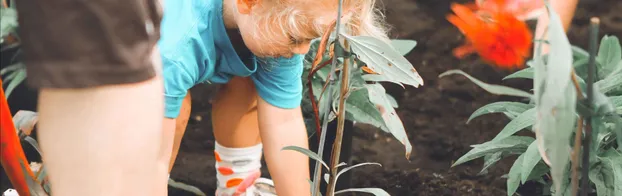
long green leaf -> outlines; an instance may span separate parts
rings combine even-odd
[[[353,92],[349,95],[346,101],[346,119],[359,123],[369,124],[376,127],[380,128],[388,132],[388,128],[381,114],[373,103],[369,99],[369,94],[367,89],[361,89]]]
[[[573,65],[573,58],[572,49],[567,37],[560,18],[548,1],[545,3],[549,13],[548,40],[550,44],[550,54],[545,66],[540,59],[536,65],[534,84],[537,113],[537,121],[534,127],[536,131],[536,137],[538,141],[538,148],[543,158],[551,167],[551,174],[556,192],[558,196],[562,193],[562,183],[567,172],[566,167],[568,163],[569,155],[569,139],[574,130],[576,103],[576,92],[572,85],[571,76]],[[540,58],[538,54],[536,58]]]
[[[503,80],[520,78],[527,79],[533,79],[534,73],[534,69],[533,67],[530,67],[523,69],[519,71],[513,73],[503,78]]]
[[[488,84],[481,81],[460,70],[450,70],[440,74],[438,78],[454,74],[459,74],[464,76],[485,90],[491,93],[499,95],[504,95],[515,96],[519,97],[532,98],[532,94],[520,90],[504,86],[498,85]]]
[[[504,153],[502,152],[498,152],[484,156],[484,163],[482,168],[478,175],[482,175],[486,173],[487,173],[488,169],[491,167],[502,158]]]
[[[603,156],[599,157],[599,158],[602,162],[604,167],[609,170],[613,176],[614,180],[614,183],[613,183],[608,186],[613,186],[613,193],[617,196],[622,195],[622,152],[611,149],[607,151],[606,151]]]
[[[361,60],[370,68],[381,75],[385,75],[397,82],[416,87],[424,84],[424,81],[409,61],[399,53],[390,45],[378,39],[367,36],[352,36],[342,33],[341,35],[347,39],[350,44],[352,50],[357,56]]]
[[[391,196],[387,192],[382,189],[378,188],[351,188],[349,189],[341,190],[334,193],[337,194],[352,192],[360,192],[372,194],[376,196]]]
[[[397,39],[392,39],[391,42],[391,44],[395,50],[401,54],[402,56],[406,55],[417,46],[417,42],[413,40]]]
[[[174,181],[173,179],[169,178],[168,183],[169,186],[182,190],[192,193],[198,196],[206,196],[206,194],[196,187],[179,182]]]
[[[390,82],[398,85],[402,87],[403,88],[405,88],[403,84],[397,81],[392,79],[385,75],[373,74],[366,74],[362,76],[365,81],[372,82]]]
[[[0,24],[0,38],[4,37],[15,29],[18,25],[17,17],[17,13],[15,9],[1,7],[0,10],[0,19],[1,17]]]
[[[522,164],[521,173],[521,182],[526,183],[528,179],[531,175],[531,173],[535,166],[542,160],[537,148],[538,148],[537,143],[538,142],[533,142],[527,149],[524,154],[523,153],[524,157]]]
[[[406,158],[409,159],[410,155],[412,151],[412,146],[407,136],[406,131],[402,122],[395,110],[388,99],[387,100],[385,89],[379,84],[370,84],[366,86],[368,90],[370,101],[375,104],[379,105],[384,108],[385,112],[381,114],[384,121],[387,126],[390,133],[399,141],[404,145]]]
[[[493,140],[497,140],[501,139],[506,138],[513,135],[521,130],[533,125],[536,121],[536,110],[535,108],[531,108],[522,113],[505,126],[500,132]]]
[[[486,155],[493,154],[499,152],[523,152],[527,149],[528,145],[534,141],[534,139],[530,137],[522,136],[512,136],[498,140],[495,140],[480,144],[471,146],[475,147],[457,160],[452,166],[453,167],[461,164],[481,157]]]
[[[524,154],[520,155],[514,163],[510,170],[508,174],[507,185],[507,195],[510,196],[514,195],[520,184],[521,178],[522,163],[524,158]]]
[[[13,73],[17,73],[16,74],[14,78],[8,82],[8,85],[5,91],[6,95],[6,98],[8,98],[11,94],[14,89],[26,79],[26,71],[24,70],[20,70]]]
[[[497,102],[489,104],[488,104],[478,109],[471,115],[467,121],[467,124],[473,119],[482,115],[493,113],[508,112],[515,114],[520,114],[533,107],[532,105],[522,103],[518,102]]]
[[[598,73],[601,78],[605,78],[610,74],[616,69],[616,65],[622,60],[622,48],[618,39],[616,36],[609,36],[605,35],[601,41],[599,50],[596,59],[598,63]]]
[[[370,165],[376,165],[382,167],[382,165],[378,163],[361,163],[359,164],[358,164],[344,168],[343,170],[339,171],[337,175],[336,174],[336,178],[339,178],[340,175],[352,169],[363,166]]]
[[[611,75],[610,75],[604,79],[596,82],[594,84],[600,91],[602,93],[607,93],[615,89],[622,87],[622,73],[617,73],[619,74]]]
[[[307,149],[296,146],[287,146],[282,149],[283,150],[291,150],[299,152],[303,154],[316,161],[319,161],[325,168],[330,170],[327,164],[323,161],[321,157],[314,152],[311,151]]]

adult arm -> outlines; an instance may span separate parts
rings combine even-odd
[[[550,3],[553,8],[558,14],[560,18],[565,31],[567,31],[571,25],[574,14],[577,6],[578,0],[550,0]],[[538,23],[535,32],[535,39],[546,39],[546,30],[549,24],[549,19],[548,12],[543,12],[538,19]],[[543,43],[543,53],[548,53],[549,46]]]

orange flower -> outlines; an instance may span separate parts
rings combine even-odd
[[[526,57],[528,57],[531,49],[532,34],[524,22],[516,18],[514,14],[500,9],[495,10],[481,9],[475,12],[466,6],[458,4],[452,4],[452,9],[456,15],[448,15],[447,20],[460,29],[467,39],[467,44],[454,49],[454,55],[460,59],[467,55],[476,52],[487,62],[502,68],[511,69],[523,66]]]

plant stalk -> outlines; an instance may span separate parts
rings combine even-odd
[[[571,170],[572,174],[571,179],[571,188],[572,186],[571,196],[574,196],[578,194],[578,185],[579,180],[578,176],[579,158],[581,153],[581,149],[583,134],[583,125],[584,121],[582,116],[579,116],[577,120],[577,128],[575,134],[575,138],[573,150],[573,155],[571,158],[572,167]],[[577,93],[578,100],[584,100],[585,98],[582,93],[582,90],[577,79],[577,76],[573,67],[572,69],[571,78],[574,86]]]
[[[343,54],[341,47],[336,47],[339,43],[340,33],[341,20],[342,16],[342,8],[343,0],[338,0],[338,8],[337,13],[338,13],[335,24],[335,44],[335,48],[332,60],[331,67],[329,74],[329,81],[327,81],[328,85],[327,89],[329,93],[331,92],[335,82],[335,72],[337,65],[338,61],[338,57]],[[322,124],[322,130],[320,136],[320,141],[318,147],[318,154],[321,159],[323,154],[327,131],[329,116],[331,109],[330,104],[321,109],[325,111],[325,113]],[[313,182],[312,196],[317,196],[320,191],[321,178],[322,174],[322,164],[318,161],[316,161],[314,177]],[[326,98],[329,104],[332,103],[332,95],[329,94]],[[311,91],[314,89],[308,89]]]
[[[587,80],[587,106],[590,111],[593,111],[594,85],[594,78],[595,74],[596,62],[595,57],[597,53],[598,35],[600,20],[595,17],[590,20],[589,55],[588,73]],[[586,117],[585,140],[583,147],[582,168],[581,196],[587,196],[590,184],[588,176],[589,172],[590,148],[592,137],[592,113],[591,115]]]
[[[335,191],[336,183],[336,178],[338,169],[337,167],[341,153],[341,149],[345,122],[346,100],[349,89],[349,68],[350,64],[349,57],[344,57],[343,67],[340,72],[341,72],[341,83],[339,100],[338,115],[337,114],[338,122],[334,144],[333,142],[333,149],[331,157],[330,172],[330,177],[326,195],[329,196],[333,196]],[[349,51],[349,45],[347,41],[348,40],[344,40],[344,48],[339,49]]]

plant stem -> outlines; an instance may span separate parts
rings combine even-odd
[[[577,121],[577,129],[575,133],[575,137],[572,160],[572,176],[571,181],[572,179],[571,185],[572,189],[571,196],[577,195],[578,191],[578,184],[579,180],[578,175],[578,171],[579,161],[580,151],[582,143],[583,127],[583,119],[580,115]]]
[[[341,71],[341,87],[340,91],[338,112],[337,116],[338,120],[337,130],[334,143],[333,144],[333,151],[331,156],[330,173],[330,178],[328,186],[326,196],[333,196],[335,191],[336,183],[336,177],[338,169],[337,167],[341,153],[341,149],[344,129],[345,123],[346,100],[349,89],[349,63],[350,65],[349,57],[344,57],[343,67]],[[349,51],[349,45],[347,41],[348,40],[344,40],[344,46],[343,50]]]
[[[590,29],[589,48],[589,62],[588,66],[587,87],[587,105],[591,112],[593,108],[594,86],[595,64],[595,58],[597,51],[598,33],[600,21],[599,19],[595,17],[591,19]],[[589,171],[590,148],[592,137],[592,128],[591,124],[592,114],[586,117],[585,140],[583,148],[582,173],[581,192],[581,196],[587,196],[590,185],[588,175]]]
[[[577,195],[578,191],[578,183],[579,181],[578,174],[579,158],[581,153],[580,148],[581,150],[583,131],[583,117],[579,116],[577,120],[577,129],[575,133],[575,138],[573,150],[573,155],[571,158],[572,165],[571,172],[572,170],[571,185],[572,189],[571,196]],[[572,68],[571,78],[577,94],[578,99],[581,100],[585,99],[582,93],[574,68]]]
[[[338,13],[335,24],[335,44],[335,48],[332,60],[331,67],[329,74],[328,88],[328,92],[331,92],[335,82],[335,72],[337,65],[338,61],[338,57],[343,54],[343,53],[340,47],[336,47],[339,43],[340,33],[339,35],[340,30],[342,14],[342,6],[343,0],[338,0]],[[321,159],[323,154],[327,131],[328,124],[329,114],[331,110],[330,104],[326,104],[324,108],[322,108],[325,112],[324,118],[322,124],[322,130],[320,136],[320,141],[318,147],[318,154]],[[315,173],[313,183],[312,196],[316,196],[320,191],[320,187],[322,172],[322,166],[320,162],[316,161],[315,169]],[[329,95],[327,98],[328,103],[332,103],[332,99],[333,97]],[[313,91],[310,88],[309,91]],[[314,97],[311,98],[314,99]]]

